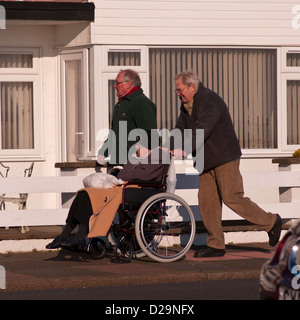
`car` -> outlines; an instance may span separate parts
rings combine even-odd
[[[260,275],[260,298],[266,300],[300,300],[300,219],[298,219],[293,222],[291,226],[280,242],[272,259],[263,264]]]

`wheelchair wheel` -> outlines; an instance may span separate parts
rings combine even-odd
[[[138,211],[135,223],[135,229],[136,239],[141,249],[145,252],[147,256],[159,262],[173,262],[182,258],[192,245],[195,235],[196,226],[193,213],[187,203],[180,197],[174,194],[166,193],[160,193],[151,197],[144,202]]]
[[[134,251],[132,243],[129,242],[129,241],[123,240],[125,241],[122,241],[114,247],[114,254],[116,261],[123,262],[123,263],[128,262],[132,259]]]
[[[135,234],[131,234],[127,236],[127,240],[132,244],[133,248],[133,258],[135,259],[139,259],[145,257],[146,255],[142,249],[140,247],[136,240]]]
[[[116,246],[118,241],[120,244],[121,242],[126,241],[131,243],[133,248],[133,253],[132,258],[137,259],[139,259],[146,256],[146,255],[142,249],[139,246],[136,240],[135,234],[131,232],[130,233],[123,230],[124,231],[118,231],[118,229],[116,229],[115,231],[114,229],[114,233],[113,237],[112,234],[109,234],[109,242],[113,244],[112,245]]]
[[[87,250],[91,255],[94,259],[101,259],[105,256],[106,252],[106,246],[103,240],[98,238],[92,238],[89,243],[87,249]]]

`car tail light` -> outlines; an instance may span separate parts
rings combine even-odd
[[[297,270],[293,269],[294,267],[299,265],[300,263],[300,249],[299,251],[300,245],[300,240],[299,237],[292,247],[290,251],[289,259],[288,264],[289,271],[294,275],[297,275],[299,272],[298,268],[296,268]]]

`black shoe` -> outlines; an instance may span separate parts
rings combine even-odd
[[[220,257],[225,255],[225,249],[218,249],[211,247],[207,246],[201,249],[202,250],[197,251],[194,253],[194,257],[198,258],[205,257]]]
[[[65,239],[59,235],[60,236],[58,236],[50,243],[46,245],[46,249],[56,249],[61,247],[61,243],[66,240],[67,239]]]
[[[279,240],[281,234],[282,224],[282,220],[281,218],[277,213],[277,217],[272,229],[268,232],[269,240],[269,245],[271,246],[275,246]]]
[[[81,240],[75,237],[70,237],[61,243],[61,247],[66,249],[73,250],[85,250],[86,246],[86,242],[85,240]]]

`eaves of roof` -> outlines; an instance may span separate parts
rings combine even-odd
[[[79,3],[77,2],[62,2],[26,1],[0,1],[0,6],[5,7],[6,20],[43,20],[70,21],[85,21],[94,22],[94,12],[95,8],[94,3],[90,2]]]

